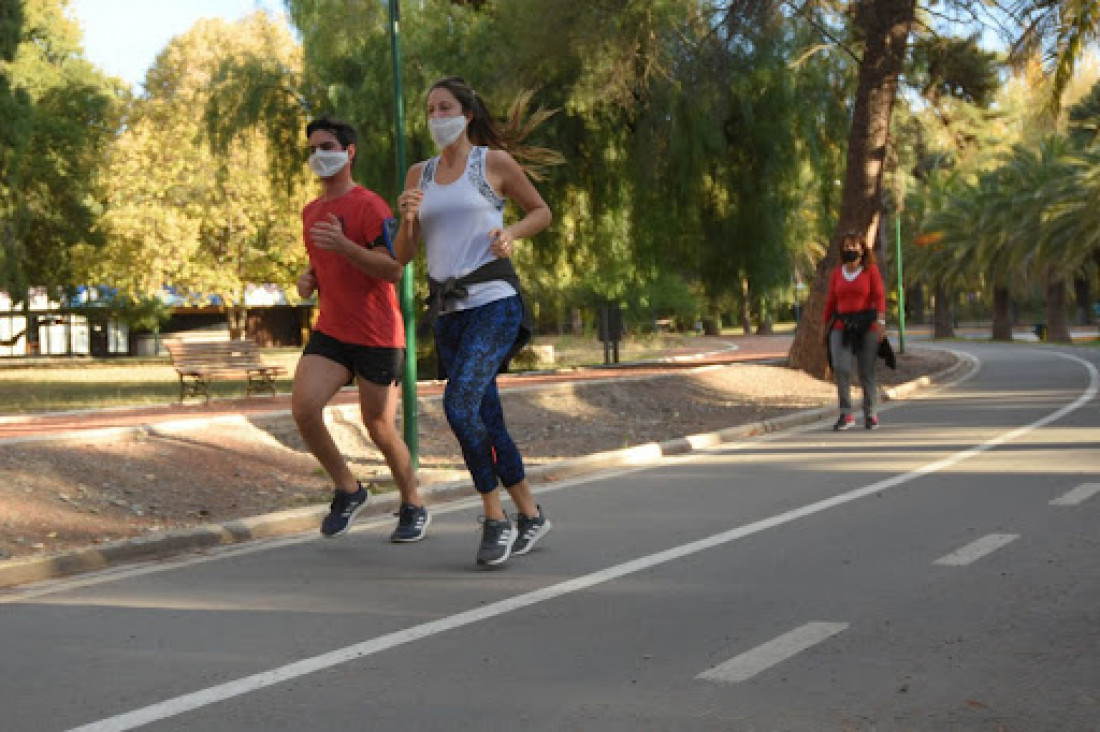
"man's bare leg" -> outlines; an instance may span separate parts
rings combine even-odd
[[[370,438],[382,453],[401,496],[402,503],[423,506],[424,502],[418,491],[418,483],[410,451],[396,427],[396,407],[398,400],[398,387],[394,385],[377,385],[360,378],[358,382],[362,417]]]
[[[334,395],[347,383],[349,372],[345,367],[322,356],[307,354],[300,357],[294,378],[292,401],[292,413],[301,435],[308,448],[331,478],[335,487],[349,493],[358,491],[358,484],[324,422],[323,410]]]

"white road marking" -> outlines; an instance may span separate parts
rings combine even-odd
[[[812,622],[786,633],[751,650],[741,654],[700,674],[696,678],[702,680],[725,683],[740,683],[812,647],[845,630],[850,626],[846,623]]]
[[[966,566],[984,557],[1018,539],[1020,535],[1008,534],[989,534],[935,561],[934,564],[946,566]]]
[[[1058,356],[1080,363],[1089,373],[1089,384],[1085,392],[1071,403],[1031,423],[1006,432],[995,438],[914,470],[755,522],[534,591],[355,644],[347,647],[170,699],[76,728],[70,732],[113,732],[131,729],[175,716],[415,641],[587,589],[768,530],[902,485],[953,466],[1040,428],[1086,405],[1098,393],[1098,371],[1092,364],[1075,356],[1054,352]]]
[[[1077,487],[1060,497],[1050,501],[1050,505],[1055,506],[1073,506],[1078,505],[1100,492],[1100,483],[1085,483]]]

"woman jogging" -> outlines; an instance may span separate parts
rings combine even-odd
[[[409,168],[404,191],[398,198],[401,221],[395,244],[396,258],[404,265],[414,257],[418,243],[424,241],[431,296],[431,308],[437,353],[448,378],[444,394],[444,409],[484,506],[482,537],[477,554],[478,565],[499,566],[512,555],[526,554],[551,528],[526,481],[522,457],[506,428],[495,377],[530,330],[525,328],[525,312],[518,280],[510,260],[515,242],[535,235],[550,225],[552,213],[522,167],[509,152],[525,135],[515,125],[504,127],[494,121],[484,102],[461,77],[449,77],[432,84],[427,99],[428,127],[441,154]],[[519,511],[515,528],[503,510],[498,484],[502,482]],[[523,211],[522,219],[504,226],[504,205],[509,198]],[[529,161],[550,160],[550,151],[527,149]]]

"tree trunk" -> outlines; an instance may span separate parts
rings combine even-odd
[[[242,305],[231,305],[226,307],[226,311],[229,331],[229,338],[232,340],[240,340],[247,337],[247,308]]]
[[[774,335],[774,325],[768,301],[766,298],[760,300],[759,307],[759,313],[758,326],[756,332],[757,335]]]
[[[923,324],[925,307],[924,300],[924,289],[922,285],[919,284],[911,286],[907,291],[906,298],[906,321],[915,324]]]
[[[847,165],[838,224],[825,257],[818,263],[809,290],[809,296],[789,354],[790,365],[820,378],[825,376],[827,367],[825,350],[821,345],[824,335],[823,313],[828,291],[829,272],[837,261],[840,235],[849,230],[861,231],[868,238],[876,230],[880,213],[882,181],[891,115],[915,10],[915,0],[866,0],[857,4],[857,23],[865,43],[859,74],[848,142]]]
[[[1077,324],[1082,325],[1093,325],[1094,319],[1091,291],[1091,278],[1088,276],[1079,276],[1074,278],[1075,301],[1077,308]]]
[[[584,325],[582,312],[580,308],[575,307],[571,309],[571,329],[572,335],[579,337],[584,336]]]
[[[1013,341],[1013,330],[1012,301],[1009,289],[1003,286],[996,286],[993,293],[994,305],[991,340],[1009,342]]]
[[[751,295],[749,286],[747,280],[742,277],[741,284],[741,289],[742,293],[741,300],[741,322],[744,336],[752,335],[751,300]]]
[[[1047,340],[1052,342],[1071,343],[1072,339],[1070,334],[1068,320],[1066,316],[1067,296],[1067,285],[1065,279],[1060,277],[1052,277],[1047,281],[1046,296]]]
[[[938,339],[947,339],[955,337],[953,303],[953,293],[942,285],[937,285],[935,289],[934,316],[934,337]]]

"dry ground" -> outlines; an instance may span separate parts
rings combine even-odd
[[[0,559],[48,553],[165,530],[233,519],[328,501],[328,482],[299,441],[293,423],[287,418],[232,426],[212,426],[203,430],[112,442],[38,443],[6,446],[0,454]],[[677,369],[662,377],[552,386],[504,393],[509,426],[529,465],[731,427],[808,408],[836,403],[833,385],[779,366],[734,365],[692,370]],[[424,399],[420,419],[420,452],[425,484],[464,476],[460,452],[443,419],[438,400]],[[383,482],[388,476],[379,455],[352,420],[338,420],[333,431],[362,478]],[[899,384],[954,364],[954,357],[944,351],[912,349],[900,358],[897,372],[879,367],[883,385]]]

